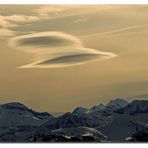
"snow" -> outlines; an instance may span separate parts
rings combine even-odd
[[[41,120],[37,118],[33,116],[33,119],[39,120]]]
[[[41,136],[40,135],[40,134],[35,136],[39,137],[37,138],[40,139],[40,137],[46,137],[44,136],[50,137],[48,136],[53,135],[57,137],[64,136],[62,137],[67,137],[69,139],[72,137],[76,137],[80,139],[82,139],[82,137],[88,136],[96,138],[99,141],[106,141],[107,139],[108,138],[101,133],[95,129],[94,128],[82,127],[73,127],[69,128],[63,128],[52,130],[51,132],[45,133]]]

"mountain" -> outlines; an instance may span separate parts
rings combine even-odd
[[[106,108],[106,106],[102,104],[98,104],[100,105],[96,105],[91,108],[91,111],[94,112],[102,110]]]
[[[139,125],[137,122],[130,117],[125,115],[113,114],[111,119],[108,123],[97,128],[96,129],[100,131],[103,134],[107,136],[110,140],[110,141],[115,142],[120,142],[125,140],[127,136],[128,137],[129,137],[133,134],[137,132],[137,128]]]
[[[97,128],[100,131],[104,134],[107,135],[110,140],[115,142],[124,141],[127,137],[131,137],[133,135],[138,132],[144,131],[148,131],[148,101],[146,100],[135,100],[133,101],[124,107],[121,108],[114,111],[110,119],[110,122],[109,122],[105,125],[101,127]]]
[[[82,126],[86,126],[88,125],[84,122],[86,121],[84,121],[76,115],[73,114],[69,112],[67,113],[66,113],[63,115],[57,118],[55,118],[51,120],[48,121],[41,126],[40,127],[37,131],[37,133],[41,133],[40,134],[48,132],[55,129],[66,128],[77,127]]]
[[[0,142],[62,142],[81,142],[85,141],[90,142],[124,142],[146,140],[148,133],[148,100],[134,100],[130,103],[122,99],[116,99],[111,101],[106,105],[100,104],[94,106],[90,108],[78,107],[71,112],[68,112],[58,117],[54,117],[50,114],[46,112],[37,112],[18,102],[14,102],[0,105]]]
[[[34,137],[33,141],[44,142],[50,142],[48,141],[57,142],[103,142],[107,141],[107,137],[105,136],[101,133],[95,129],[94,128],[82,127],[73,127],[69,128],[61,128],[54,130],[51,131],[47,133],[48,132],[41,134],[43,135],[39,134],[36,134]]]
[[[139,132],[137,129],[137,132],[133,134],[129,137],[128,137],[124,140],[127,142],[147,142],[148,140],[148,124],[145,124],[141,130]]]
[[[127,101],[126,101],[122,99],[116,99],[111,101],[106,105],[101,104],[97,105],[96,105],[92,107],[89,109],[88,109],[81,107],[76,108],[76,109],[71,113],[76,115],[80,118],[84,120],[88,127],[93,127],[93,128],[101,126],[107,124],[111,120],[113,112],[114,112],[114,110],[118,109],[120,105],[121,107],[125,106],[126,103],[127,105]]]
[[[12,102],[14,103],[9,103],[1,105],[0,106],[0,117],[1,121],[0,123],[0,127],[7,127],[24,126],[39,126],[48,120],[53,118],[54,117],[50,114],[45,112],[37,112],[30,109],[24,105],[20,103],[16,102]]]
[[[128,105],[117,110],[116,112],[120,113],[133,114],[134,115],[135,114],[144,113],[148,113],[148,100],[135,100],[133,101],[129,104]]]
[[[51,115],[55,117],[59,117],[65,114],[65,112],[51,112]]]
[[[11,102],[13,103],[9,103],[1,105],[0,106],[0,141],[28,141],[28,140],[34,133],[36,129],[37,128],[47,121],[53,119],[54,117],[48,113],[44,112],[37,112],[30,109],[24,105],[20,103],[16,102]]]
[[[72,111],[73,114],[81,116],[81,115],[89,113],[90,110],[86,108],[82,107],[76,107],[78,108],[74,109],[73,113]]]
[[[118,98],[114,100],[112,100],[107,104],[107,108],[108,107],[115,109],[118,109],[127,105],[128,105],[129,102],[123,99],[119,98]]]
[[[95,116],[95,117],[99,115],[100,117],[100,115],[109,116],[113,111],[118,109],[124,107],[130,103],[128,102],[127,101],[123,99],[118,98],[114,100],[112,100],[106,105],[101,104],[97,105],[94,106],[89,109],[87,108],[82,107],[78,107],[75,109],[74,109],[72,113],[79,116],[79,117],[83,117],[83,118],[87,116]]]

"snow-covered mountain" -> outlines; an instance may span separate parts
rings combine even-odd
[[[122,100],[117,99],[111,102],[113,103],[109,105],[115,104],[113,105],[116,105],[117,103],[118,107],[114,108],[109,106],[109,107],[102,104],[91,107],[90,109],[82,107],[78,107],[75,109],[74,109],[72,113],[67,113],[59,117],[52,120],[48,121],[44,124],[42,125],[38,131],[39,133],[43,133],[47,131],[50,131],[55,129],[64,128],[68,128],[84,126],[95,128],[97,128],[103,125],[105,125],[109,123],[112,118],[113,111],[119,107],[119,105],[123,107],[124,105],[125,107],[125,102]]]
[[[108,140],[106,136],[105,136],[101,133],[95,129],[93,128],[83,127],[83,126],[81,127],[77,127],[65,128],[61,128],[53,130],[48,132],[44,132],[43,134],[38,134],[34,135],[33,141],[44,142],[50,142],[48,141],[57,142],[106,142]]]
[[[131,137],[134,134],[141,131],[147,131],[148,134],[148,101],[146,100],[135,100],[133,101],[124,107],[121,108],[114,111],[111,117],[110,122],[107,124],[101,127],[97,128],[99,130],[104,134],[108,136],[109,137],[111,141],[124,141],[127,137]]]
[[[48,132],[55,129],[64,128],[78,127],[83,126],[87,126],[86,122],[84,120],[80,118],[76,115],[73,114],[69,112],[67,113],[66,113],[63,115],[57,118],[55,118],[46,122],[46,123],[41,126],[40,127],[40,128],[36,131],[41,134],[42,133]]]
[[[114,100],[112,100],[107,104],[107,108],[108,107],[115,109],[118,109],[122,107],[126,107],[124,106],[128,105],[129,102],[123,99],[119,98],[118,98]]]
[[[80,142],[85,141],[101,142],[108,141],[112,142],[131,141],[128,139],[136,139],[134,135],[139,136],[142,132],[142,135],[148,135],[148,100],[135,100],[130,103],[122,99],[117,99],[110,101],[107,105],[99,104],[101,105],[96,105],[90,108],[78,107],[72,112],[65,113],[59,117],[54,117],[50,114],[45,112],[42,113],[34,111],[30,109],[24,105],[20,103],[16,102],[0,105],[0,142],[19,142],[46,141],[50,142],[65,141],[69,142],[74,141]]]
[[[74,110],[72,113],[79,116],[86,114],[90,112],[90,109],[89,109],[82,107],[78,107],[75,109]]]
[[[48,121],[54,118],[53,116],[48,113],[44,112],[37,112],[30,109],[24,105],[20,103],[16,102],[12,102],[14,103],[9,103],[1,105],[0,106],[0,141],[4,142],[7,141],[19,141],[17,142],[23,141],[27,141],[29,140],[31,136],[33,136],[36,129],[47,121]]]
[[[92,113],[93,112],[100,111],[106,108],[106,106],[102,104],[98,104],[100,105],[96,105],[91,108]]]
[[[12,102],[14,103],[9,103],[1,105],[0,106],[0,118],[1,122],[0,123],[0,127],[8,127],[25,126],[39,126],[48,120],[53,118],[54,117],[50,114],[45,112],[37,112],[30,109],[24,105],[20,103],[16,102]]]
[[[134,114],[132,115],[142,113],[148,113],[148,100],[135,100],[133,101],[129,104],[128,105],[117,110],[116,112],[120,113],[129,114]]]
[[[128,102],[122,99],[117,98],[117,99],[111,101],[106,105],[101,104],[97,105],[94,106],[88,109],[88,108],[79,107],[75,109],[75,110],[71,113],[76,115],[80,118],[84,120],[86,124],[90,127],[97,127],[107,124],[111,120],[113,112],[117,109],[118,109],[127,105],[128,103]]]
[[[65,112],[51,112],[50,114],[55,117],[59,117],[65,114]]]
[[[136,133],[138,129],[136,128],[139,126],[137,122],[129,116],[116,114],[114,114],[113,113],[112,118],[106,125],[100,126],[99,128],[95,128],[100,131],[105,135],[108,136],[109,139],[114,142],[120,142],[125,140],[127,138],[125,137],[129,137],[133,134]]]
[[[72,113],[79,116],[79,117],[92,116],[97,116],[99,113],[99,117],[101,113],[101,115],[108,115],[112,113],[110,112],[114,112],[113,111],[118,109],[124,107],[130,103],[128,102],[127,101],[123,99],[118,98],[114,100],[112,100],[106,105],[102,104],[96,105],[90,108],[78,107],[75,109],[74,109]]]
[[[138,126],[137,131],[138,132],[136,132],[129,137],[126,137],[125,141],[128,142],[148,142],[148,124],[143,124],[142,122],[143,125]]]
[[[72,113],[77,115],[80,116],[85,115],[83,114],[88,114],[92,112],[95,112],[100,111],[106,108],[106,106],[102,104],[98,104],[100,105],[96,105],[90,108],[78,107],[75,109],[74,109]]]

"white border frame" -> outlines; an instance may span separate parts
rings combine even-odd
[[[148,4],[148,0],[0,0],[0,4]],[[40,148],[42,146],[49,148],[49,146],[55,147],[66,148],[72,147],[70,148],[81,147],[83,144],[85,148],[90,148],[90,146],[92,146],[98,148],[98,146],[101,147],[118,148],[123,148],[133,146],[135,148],[139,148],[139,147],[141,144],[139,146],[139,143],[133,144],[121,143],[123,144],[91,144],[87,143],[77,144],[57,144],[59,143],[53,144],[25,144],[14,144],[11,143],[7,144],[0,144],[0,146],[5,147],[7,147],[6,148],[10,146],[16,148],[20,148],[20,145],[23,148],[30,147],[32,148],[34,145],[36,148]],[[147,144],[143,144],[142,143],[142,148],[146,148],[148,146]]]
[[[0,4],[148,4],[148,0],[0,0]]]

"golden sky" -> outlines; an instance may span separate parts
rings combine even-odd
[[[47,111],[60,112],[73,110],[77,106],[89,107],[101,103],[105,103],[114,98],[121,97],[130,100],[134,98],[143,97],[148,98],[148,24],[148,5],[0,5],[0,92],[0,103],[17,101],[25,104],[30,107],[39,111]]]

